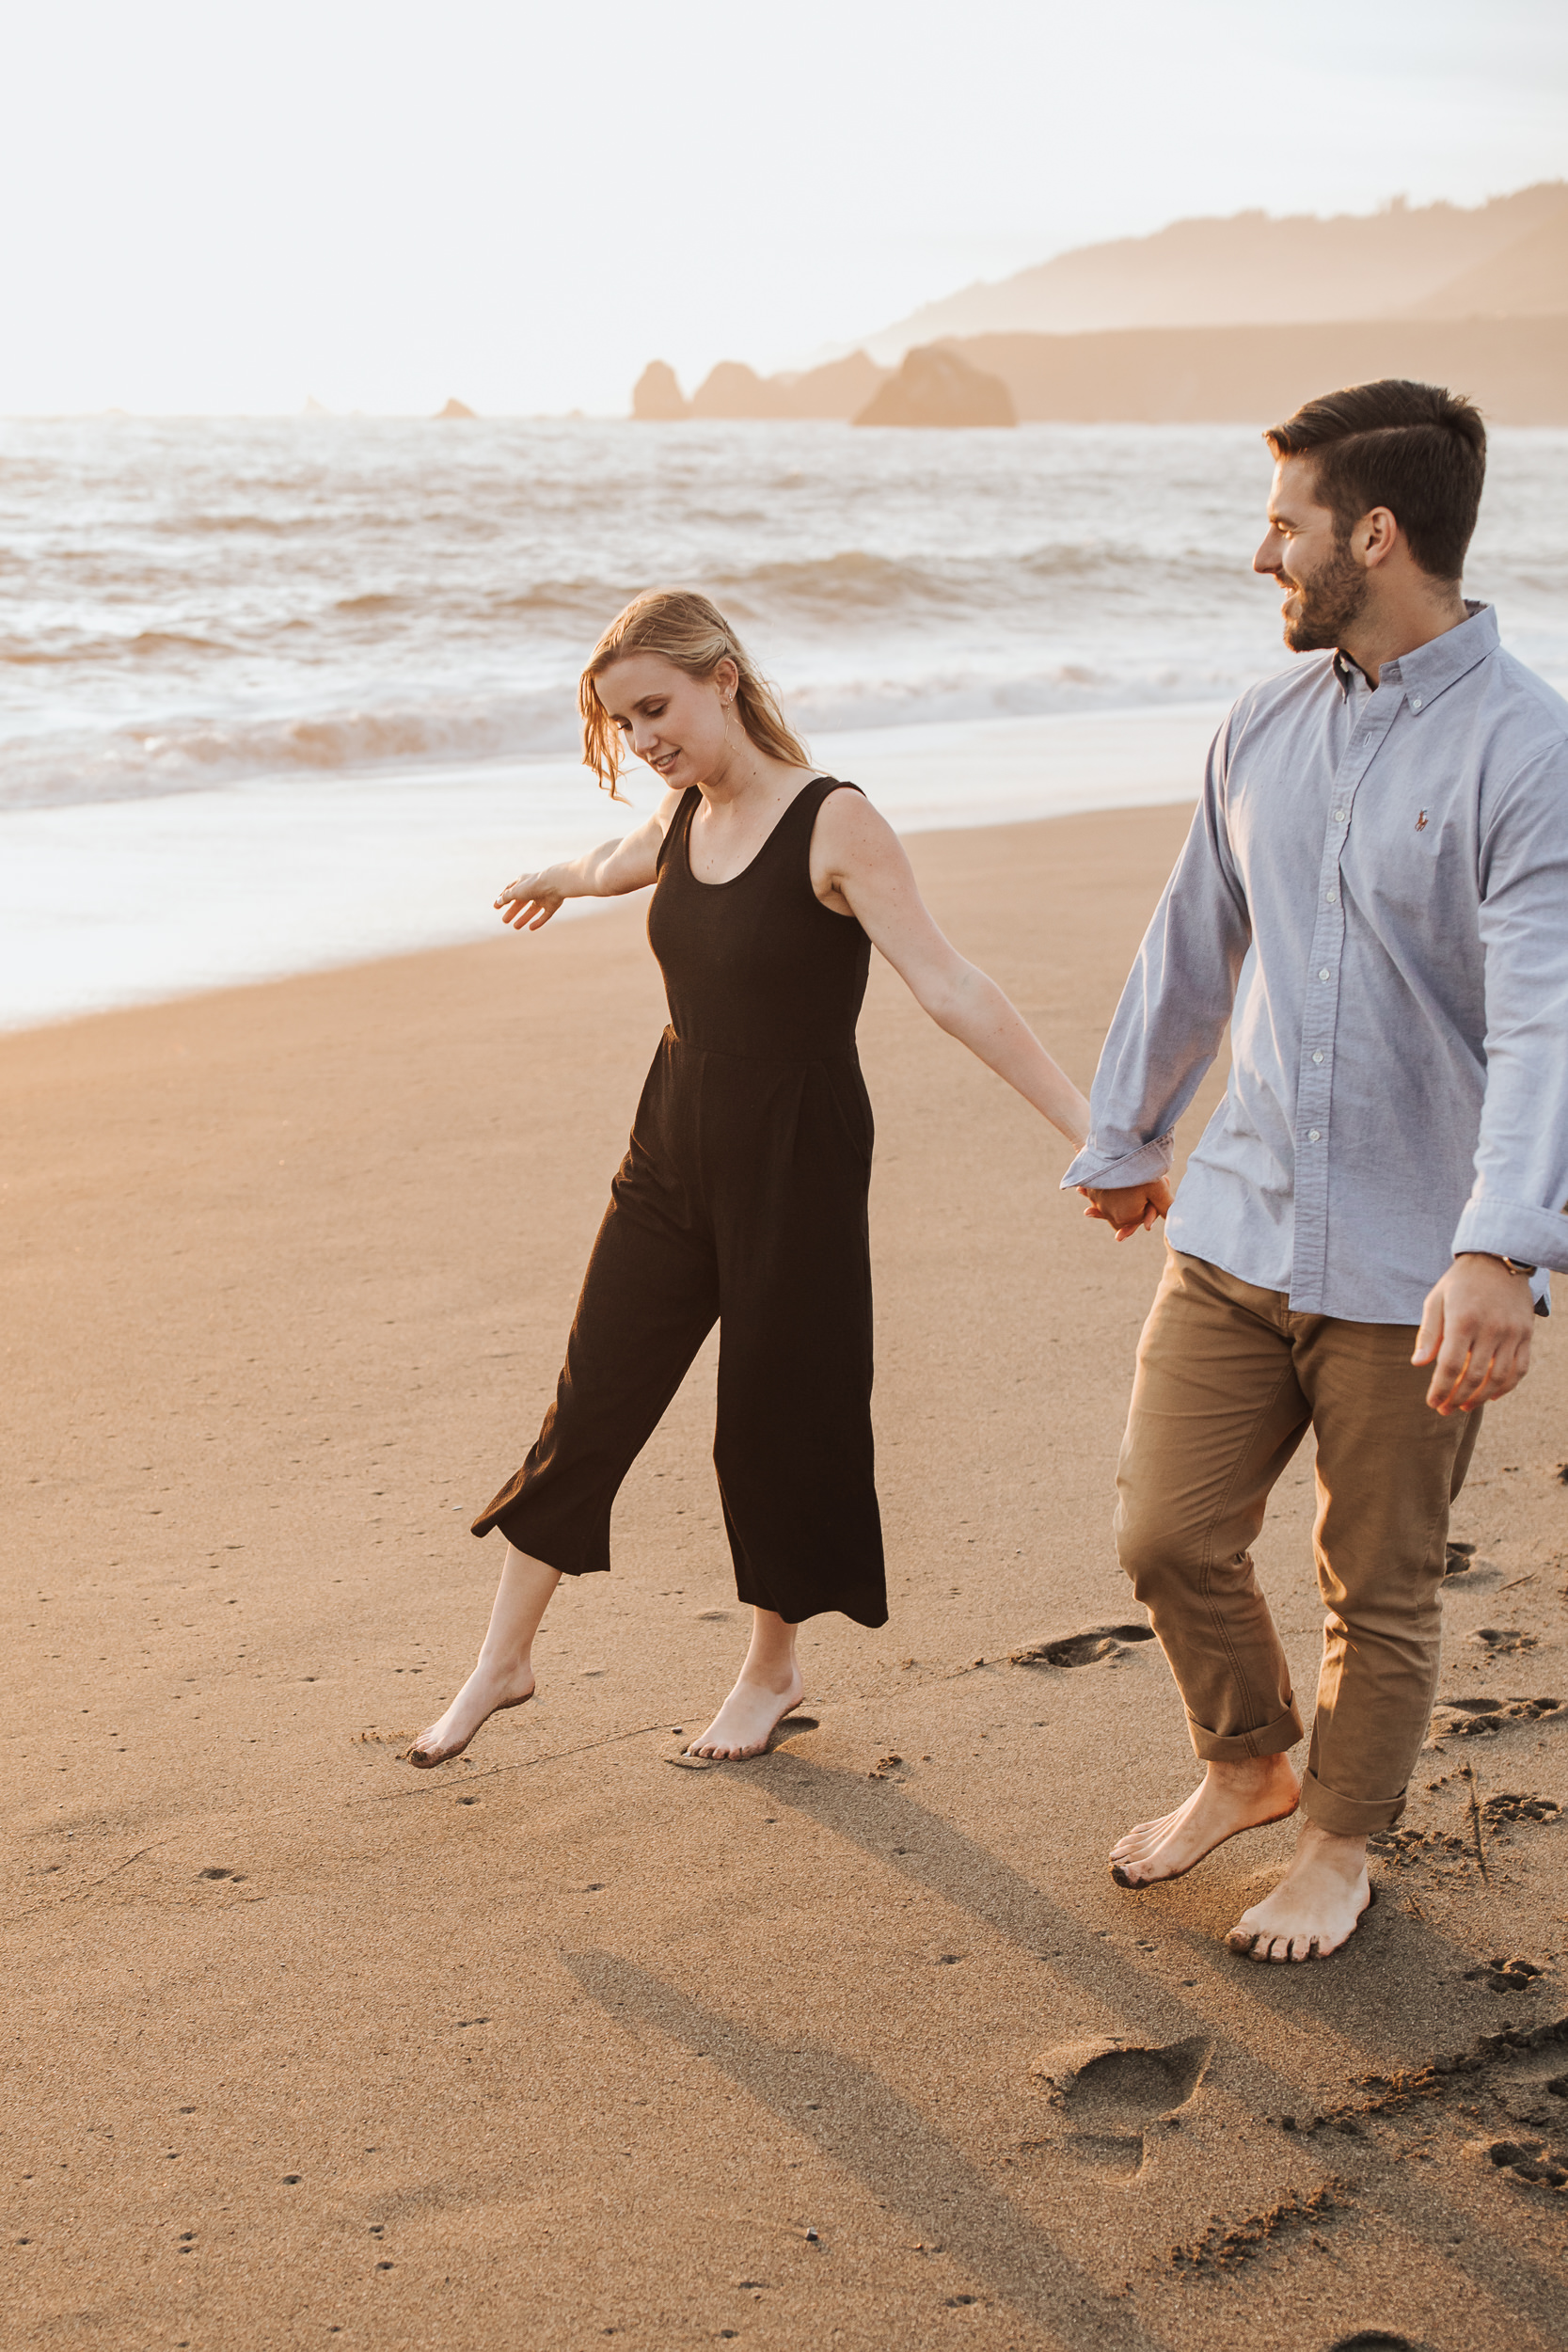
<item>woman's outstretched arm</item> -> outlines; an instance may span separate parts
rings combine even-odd
[[[839,900],[855,916],[932,1019],[1001,1076],[1080,1149],[1088,1132],[1089,1107],[1085,1098],[1049,1055],[1008,998],[986,974],[961,957],[940,931],[924,902],[904,848],[887,821],[856,791],[835,791],[823,804],[814,831],[811,864],[814,887],[826,901]]]
[[[652,885],[657,878],[657,860],[667,828],[680,799],[678,792],[664,795],[657,811],[641,825],[619,839],[605,842],[573,859],[520,877],[505,885],[494,903],[507,925],[536,930],[549,920],[567,898],[622,896]]]

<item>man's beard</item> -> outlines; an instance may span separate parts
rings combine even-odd
[[[1338,541],[1332,555],[1310,579],[1293,580],[1282,574],[1285,583],[1299,598],[1298,610],[1285,620],[1284,640],[1290,650],[1300,652],[1334,649],[1343,644],[1344,636],[1365,608],[1370,591],[1369,578],[1351,554],[1347,541]]]

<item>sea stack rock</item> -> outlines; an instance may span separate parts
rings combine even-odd
[[[685,420],[690,413],[689,405],[681,391],[673,370],[662,360],[653,360],[646,366],[634,389],[631,407],[634,419],[645,421],[670,421]]]
[[[461,401],[454,397],[449,398],[442,409],[437,412],[437,421],[446,420],[474,420],[477,413]]]
[[[937,427],[1015,427],[1017,421],[1012,396],[1004,381],[975,368],[949,347],[938,344],[911,349],[899,369],[853,419],[854,424]]]
[[[690,415],[703,419],[768,419],[788,414],[787,398],[774,383],[761,379],[748,364],[733,361],[719,361],[691,398]]]

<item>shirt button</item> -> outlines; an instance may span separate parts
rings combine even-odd
[[[1321,982],[1328,982],[1331,977],[1330,968],[1324,967],[1320,969],[1318,976]]]
[[[1339,895],[1336,888],[1330,888],[1325,895],[1325,902],[1332,904],[1338,902]]]
[[[1308,1140],[1314,1144],[1321,1139],[1320,1131],[1315,1128],[1308,1131]]]
[[[1323,1052],[1320,1049],[1314,1051],[1312,1055],[1312,1059],[1315,1064],[1322,1064],[1324,1058]]]
[[[1410,707],[1413,711],[1419,711],[1422,707],[1422,697],[1418,695],[1411,698]]]
[[[1332,811],[1333,821],[1341,822],[1345,821],[1346,812],[1342,809],[1338,808]]]

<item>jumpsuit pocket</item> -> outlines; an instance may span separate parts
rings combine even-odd
[[[849,1147],[868,1171],[872,1162],[874,1147],[874,1120],[869,1098],[857,1062],[835,1061],[818,1063],[838,1124]]]

